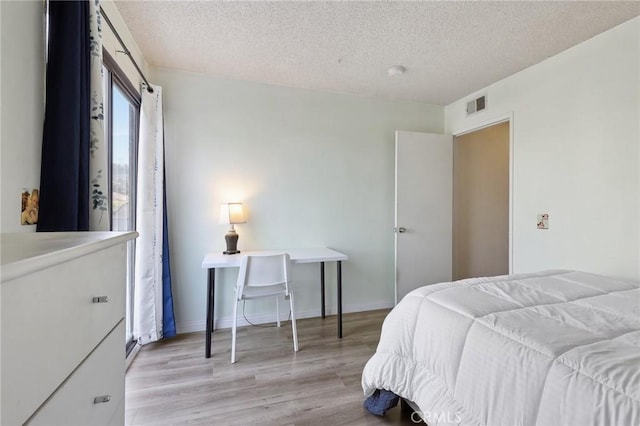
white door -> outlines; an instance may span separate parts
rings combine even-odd
[[[453,141],[451,136],[400,131],[396,131],[396,187],[395,230],[396,304],[410,291],[421,286],[451,280],[452,274],[452,217]]]

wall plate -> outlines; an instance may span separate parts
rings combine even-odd
[[[549,214],[544,213],[546,214],[538,214],[537,217],[537,228],[540,229],[549,229]]]

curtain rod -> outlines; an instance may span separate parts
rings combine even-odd
[[[104,11],[102,7],[100,7],[100,11],[102,16],[105,20],[117,39],[124,50],[121,52],[127,55],[134,66],[146,85],[147,90],[149,93],[153,93],[153,89],[147,79],[138,65],[132,56],[131,53],[127,47]]]

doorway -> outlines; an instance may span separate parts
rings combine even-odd
[[[509,274],[509,231],[510,122],[506,121],[456,136],[453,140],[453,207],[452,276],[453,280],[475,277]]]

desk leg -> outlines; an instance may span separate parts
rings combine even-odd
[[[324,320],[326,314],[325,309],[325,262],[320,262],[320,270],[321,292],[321,316]]]
[[[205,358],[211,358],[211,335],[213,331],[215,290],[215,268],[209,268],[208,271],[207,299],[206,327],[205,344]]]
[[[343,338],[342,327],[342,274],[341,261],[337,261],[337,307],[338,313],[337,317],[338,329],[338,338]]]

